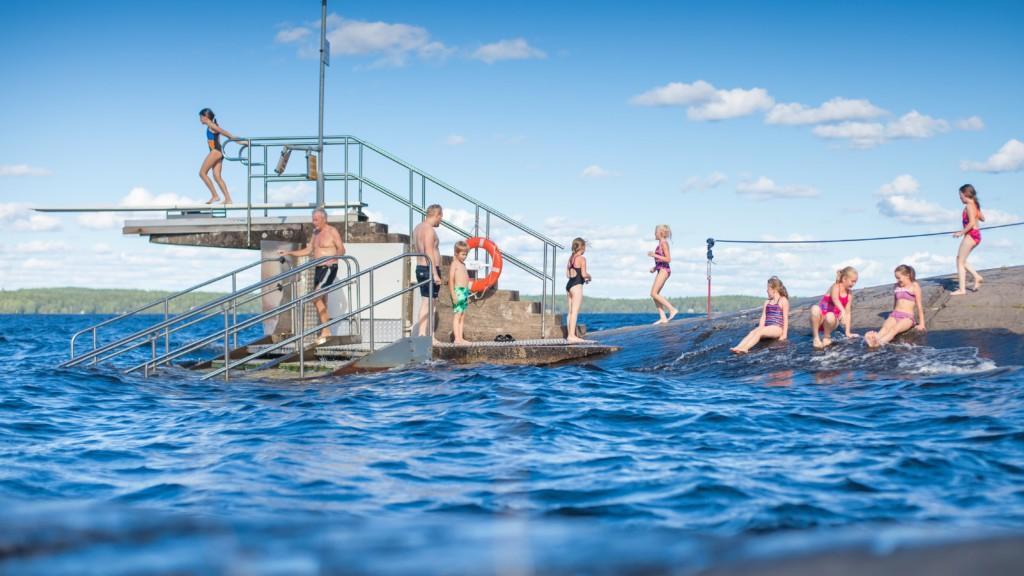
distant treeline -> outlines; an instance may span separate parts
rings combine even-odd
[[[655,313],[656,309],[653,302],[650,298],[633,299],[607,298],[585,296],[582,312],[587,313]],[[713,312],[732,312],[760,306],[764,302],[764,298],[740,295],[712,296],[711,303]],[[667,299],[681,312],[685,313],[691,311],[699,313],[706,311],[706,297],[671,297]],[[556,298],[556,311],[565,313],[566,299],[563,294]],[[538,301],[541,297],[533,295],[522,295],[521,300]]]
[[[118,289],[105,289],[69,288],[40,288],[9,291],[0,291],[0,314],[117,314],[130,311],[168,296],[173,292]],[[194,292],[171,301],[169,311],[173,314],[180,313],[225,295],[225,293],[203,292]],[[252,313],[260,311],[261,302],[257,299],[247,305],[239,308],[240,313]],[[147,311],[147,313],[163,314],[162,305]]]
[[[10,291],[0,291],[0,314],[118,314],[135,309],[168,296],[172,292],[117,289],[62,288],[36,288]],[[584,303],[584,313],[633,313],[656,312],[653,303],[649,298],[633,299],[603,298],[586,296]],[[748,296],[727,295],[712,297],[713,312],[728,312],[752,308],[763,304],[763,298]],[[225,293],[205,292],[194,292],[171,301],[170,312],[175,314],[180,313],[225,295]],[[677,297],[668,299],[682,312],[704,312],[706,304],[705,297]],[[261,304],[258,299],[239,309],[243,313],[259,313]],[[558,297],[556,301],[556,309],[565,312],[565,297]],[[539,296],[523,295],[522,300],[539,301]],[[162,307],[158,306],[148,311],[155,314],[162,314]]]

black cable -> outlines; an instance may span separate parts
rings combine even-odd
[[[847,239],[813,240],[737,240],[709,239],[709,252],[714,243],[768,244],[804,244],[858,242],[913,238],[936,236],[946,236],[962,230],[962,228],[954,231],[929,233],[910,235],[875,237]],[[1015,223],[983,227],[978,230],[989,230],[1024,225],[1024,221]]]

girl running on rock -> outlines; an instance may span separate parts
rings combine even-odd
[[[671,259],[669,245],[669,240],[671,236],[671,231],[669,226],[665,224],[658,224],[655,229],[655,238],[659,244],[653,252],[649,252],[648,256],[654,259],[654,267],[650,270],[655,276],[650,295],[656,305],[660,318],[655,324],[663,324],[672,320],[678,313],[677,309],[664,297],[660,293],[671,273],[670,265]],[[666,316],[666,309],[669,314]]]

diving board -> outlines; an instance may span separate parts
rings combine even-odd
[[[35,212],[56,213],[85,213],[108,212],[190,212],[272,210],[314,210],[318,205],[314,203],[284,203],[232,204],[200,204],[149,205],[141,206],[119,205],[111,205],[68,207],[40,207],[32,208]],[[322,206],[325,209],[359,209],[364,208],[368,205],[364,203],[328,203]]]

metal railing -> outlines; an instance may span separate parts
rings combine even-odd
[[[136,316],[147,314],[147,311],[159,306],[160,310],[155,313],[162,313],[164,321],[170,319],[170,305],[172,301],[227,278],[231,277],[231,293],[237,292],[237,274],[278,259],[262,259],[230,271],[177,292],[130,311],[78,331],[72,335],[70,342],[70,357],[73,361],[76,357],[76,339],[85,334],[91,332],[94,352],[98,346],[98,330]]]
[[[203,380],[221,375],[228,381],[231,370],[290,345],[296,344],[299,356],[299,378],[305,378],[305,340],[323,330],[354,317],[360,319],[365,311],[369,314],[368,332],[369,354],[377,348],[374,333],[375,319],[374,312],[375,307],[432,282],[432,278],[417,282],[376,300],[373,293],[375,271],[399,260],[423,257],[433,269],[434,263],[426,253],[404,253],[385,260],[338,283],[307,293],[296,300],[267,312],[259,316],[279,314],[291,310],[302,310],[307,303],[353,283],[358,284],[362,276],[368,276],[369,302],[366,306],[359,305],[342,315],[306,329],[304,317],[301,313],[299,330],[291,336],[233,361],[229,357],[229,350],[226,344],[224,350],[224,365],[204,375]],[[260,320],[256,317],[245,321],[233,327],[226,326],[223,333],[209,336],[196,344],[202,347],[221,339],[227,344],[233,334]],[[161,358],[133,367],[129,371],[142,369],[148,372],[160,364],[173,360],[175,356]],[[428,333],[433,339],[434,325],[434,298],[425,298],[428,308]]]
[[[443,221],[443,226],[463,237],[482,236],[490,239],[492,220],[511,227],[539,241],[542,249],[540,268],[528,263],[524,258],[503,254],[504,258],[517,268],[541,280],[542,336],[546,329],[546,313],[554,313],[558,273],[557,252],[565,248],[559,243],[409,163],[366,141],[351,135],[323,136],[324,151],[341,148],[343,172],[326,172],[327,164],[322,157],[318,157],[318,168],[324,181],[339,181],[343,183],[344,205],[349,206],[352,193],[357,195],[357,206],[363,204],[364,189],[372,189],[408,209],[409,232],[411,237],[415,214],[424,215],[428,205],[427,196],[428,183],[446,193],[472,205],[474,212],[474,224],[472,232]],[[235,156],[229,156],[225,144],[225,158],[230,161],[238,161],[247,168],[246,225],[247,235],[251,242],[252,219],[254,207],[252,198],[254,181],[262,183],[264,204],[269,201],[269,184],[275,182],[309,181],[308,174],[270,171],[271,150],[303,150],[313,155],[319,147],[317,137],[282,137],[248,137],[248,145],[241,146]],[[383,159],[408,174],[408,189],[407,196],[367,177],[365,173],[365,161],[371,157]],[[348,242],[348,213],[343,223],[343,239]],[[485,274],[490,272],[490,258],[485,256]],[[445,199],[434,199],[440,204],[445,205]]]
[[[164,353],[161,357],[173,354],[175,358],[199,348],[186,344],[172,351],[170,337],[187,328],[223,315],[225,327],[255,325],[251,318],[239,321],[237,315],[238,308],[275,291],[284,291],[285,287],[294,286],[300,279],[303,272],[332,260],[340,260],[346,263],[347,277],[353,276],[352,269],[354,264],[356,275],[360,272],[358,260],[349,256],[325,256],[310,261],[196,307],[184,313],[166,318],[162,321],[105,345],[99,346],[84,354],[76,356],[61,364],[62,368],[72,367],[91,360],[93,365],[108,361],[148,344],[151,349],[151,358],[157,358],[157,340],[164,339]],[[361,287],[356,283],[356,307],[361,306]],[[235,331],[234,348],[238,348],[237,335],[239,331]],[[257,318],[265,319],[273,316],[262,313]],[[349,285],[349,302],[352,303],[352,291]],[[296,302],[301,297],[295,296],[288,303]],[[230,342],[224,344],[230,347]]]

